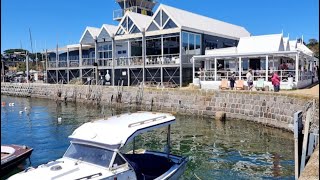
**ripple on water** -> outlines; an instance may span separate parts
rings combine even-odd
[[[187,165],[187,169],[181,179],[283,179],[294,179],[293,142],[293,135],[287,132],[267,127],[247,121],[235,120],[228,120],[224,122],[216,121],[206,118],[202,118],[190,116],[176,116],[177,122],[171,127],[172,153],[189,157],[189,161]],[[2,101],[11,102],[15,103],[15,107],[1,107],[1,142],[5,144],[24,144],[33,147],[34,151],[31,157],[32,165],[35,166],[60,158],[68,147],[69,143],[68,136],[78,127],[82,124],[91,120],[102,117],[102,109],[88,105],[69,103],[57,103],[53,101],[42,99],[18,98],[2,96]],[[166,143],[166,128],[162,128],[155,131],[141,135],[136,140],[136,148],[147,148],[153,150],[163,150]],[[112,110],[105,108],[105,116],[111,116]],[[61,124],[56,120],[60,117],[62,118]],[[19,111],[24,111],[20,115]],[[26,111],[23,109],[27,107]]]

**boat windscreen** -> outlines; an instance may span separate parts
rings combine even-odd
[[[82,161],[105,167],[109,167],[110,162],[112,158],[114,152],[109,150],[93,146],[82,144],[80,144],[72,143],[66,152],[64,156],[65,157],[71,158],[79,161],[79,163]]]

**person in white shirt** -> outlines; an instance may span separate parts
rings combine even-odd
[[[253,77],[251,73],[252,71],[253,70],[249,69],[246,75],[247,82],[249,90],[251,90],[253,86]]]

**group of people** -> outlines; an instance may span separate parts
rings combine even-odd
[[[280,90],[280,78],[276,72],[272,72],[272,74],[271,81],[274,88],[274,92],[279,92]],[[252,90],[253,86],[253,78],[252,71],[253,70],[249,69],[246,75],[247,82],[248,86],[248,90]],[[230,86],[232,90],[234,89],[234,85],[236,80],[235,74],[233,73],[230,78],[229,81],[230,79]]]

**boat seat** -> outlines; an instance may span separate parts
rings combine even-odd
[[[165,157],[161,156],[157,156],[152,154],[125,154],[124,156],[130,164],[134,169],[136,173],[138,179],[146,179],[144,180],[154,179],[165,173],[167,171],[174,165],[174,162],[172,162]]]

